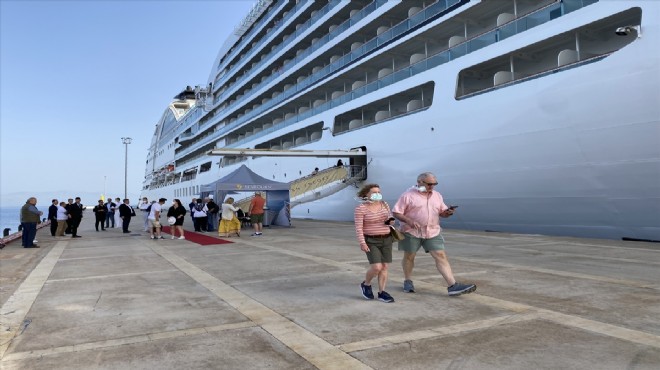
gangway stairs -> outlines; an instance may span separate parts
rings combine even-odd
[[[308,175],[297,179],[290,182],[290,200],[289,209],[302,204],[321,199],[336,193],[350,186],[356,186],[357,183],[366,179],[366,166],[351,165],[349,166],[341,166],[324,169],[313,175]],[[240,200],[236,202],[235,206],[242,209],[247,212],[252,196]]]
[[[365,166],[354,166],[345,166],[333,167],[320,171],[314,175],[309,175],[298,179],[291,182],[290,195],[290,208],[309,202],[324,198],[340,191],[347,187],[352,186],[361,181],[365,180],[365,176],[366,170]]]

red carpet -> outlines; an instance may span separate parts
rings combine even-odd
[[[230,241],[210,236],[204,234],[186,230],[184,230],[184,235],[187,240],[196,243],[200,245],[210,245],[221,244],[234,243]],[[171,228],[168,226],[162,226],[162,232],[171,235]],[[217,232],[211,232],[211,234]]]

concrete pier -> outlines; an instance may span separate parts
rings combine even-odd
[[[446,248],[457,280],[478,284],[476,293],[450,298],[430,256],[419,252],[414,272],[415,294],[402,292],[401,253],[395,250],[387,291],[397,300],[393,303],[364,300],[359,288],[368,264],[355,239],[352,223],[294,220],[292,228],[266,228],[262,237],[250,237],[247,229],[230,244],[200,245],[187,240],[150,240],[142,230],[140,216],[132,222],[132,234],[122,234],[120,227],[97,233],[93,228],[93,217],[85,216],[77,239],[51,237],[48,228],[40,229],[37,238],[41,249],[23,249],[17,240],[0,251],[1,313],[0,349],[2,369],[482,369],[660,369],[660,244],[445,230]]]

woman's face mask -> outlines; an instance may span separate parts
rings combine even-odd
[[[372,201],[381,201],[383,199],[382,194],[378,193],[372,193],[369,199]]]

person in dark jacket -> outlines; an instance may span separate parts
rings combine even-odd
[[[211,232],[215,230],[219,226],[218,214],[221,208],[214,202],[212,198],[206,198],[206,207],[208,208],[207,227],[207,231]]]
[[[71,230],[72,238],[79,238],[82,236],[77,235],[77,230],[81,222],[83,215],[83,206],[80,202],[81,198],[76,196],[75,203],[68,205],[67,211],[70,216],[70,226]]]
[[[99,229],[99,223],[103,232],[104,231],[105,231],[104,223],[105,224],[107,210],[104,204],[103,200],[99,200],[97,205],[93,208],[93,211],[95,215],[95,228],[98,233]]]
[[[31,197],[26,201],[25,205],[21,208],[20,219],[23,231],[22,236],[22,246],[25,248],[38,248],[40,247],[34,243],[35,236],[36,238],[37,225],[40,221],[40,216],[44,214],[36,208],[37,200],[35,197]]]
[[[122,221],[122,227],[123,233],[131,233],[128,229],[131,219],[135,214],[135,212],[131,206],[129,205],[130,203],[129,199],[124,199],[122,204],[119,207],[119,214]]]
[[[180,235],[178,239],[185,239],[183,227],[184,218],[187,212],[182,204],[179,199],[174,199],[172,206],[168,210],[167,214],[168,220],[168,224],[170,216],[175,218],[175,224],[170,224],[171,230],[171,238],[175,240],[176,234],[177,229]]]
[[[50,220],[50,231],[52,236],[55,236],[56,234],[57,229],[58,225],[57,217],[58,201],[57,199],[53,199],[48,211],[48,220]]]

